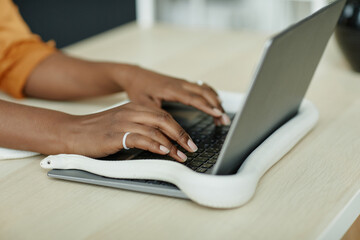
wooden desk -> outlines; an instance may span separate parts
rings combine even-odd
[[[38,166],[43,156],[24,159],[0,161],[0,239],[208,239],[328,239],[341,237],[360,213],[360,126],[360,75],[351,72],[341,56],[336,45],[332,40],[318,69],[307,96],[319,109],[321,116],[317,127],[278,163],[265,174],[253,199],[243,207],[231,210],[216,210],[203,207],[190,201],[52,179],[48,178],[45,171]],[[265,39],[264,35],[246,32],[189,30],[159,25],[149,30],[139,30],[135,25],[131,24],[66,48],[66,52],[79,56],[94,59],[132,62],[158,71],[192,80],[204,80],[219,89],[235,91],[245,91],[250,81],[252,73],[260,56]],[[21,103],[51,108],[80,114],[96,110],[115,103],[124,98],[123,93],[107,97],[77,102],[53,102],[28,99]],[[4,99],[10,99],[4,95],[0,95]]]

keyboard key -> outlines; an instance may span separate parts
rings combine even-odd
[[[197,153],[201,153],[205,151],[207,149],[203,148],[199,148],[197,151]]]
[[[191,158],[198,156],[196,155],[200,155],[196,152],[187,152],[186,154],[188,158],[191,157],[193,157]]]
[[[206,163],[201,166],[201,167],[209,169],[210,168],[214,165],[210,163]]]
[[[207,152],[211,153],[215,153],[214,154],[218,152],[218,149],[217,149],[213,147],[210,148],[209,149],[208,147]]]
[[[204,163],[200,161],[193,160],[193,161],[189,163],[189,166],[194,166],[198,167],[202,165]]]
[[[194,170],[195,172],[198,167],[194,166],[190,166],[190,169]]]
[[[209,158],[208,157],[198,156],[197,158],[196,156],[196,159],[193,160],[199,161],[203,163],[207,161]]]
[[[206,168],[201,168],[203,167],[199,168],[195,171],[202,173],[206,172],[208,169]]]
[[[201,158],[202,157],[209,159],[213,156],[214,156],[214,153],[210,153],[205,151],[205,152],[201,154]]]
[[[216,159],[212,158],[213,159],[209,159],[207,162],[207,163],[214,164],[216,163]]]

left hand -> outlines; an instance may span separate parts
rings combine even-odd
[[[196,108],[214,117],[214,121],[216,125],[230,125],[230,120],[222,108],[220,99],[217,93],[211,87],[206,84],[199,85],[194,83],[160,74],[137,67],[134,68],[136,69],[129,80],[122,86],[127,93],[132,102],[146,106],[161,108],[162,101],[168,101],[179,102]]]

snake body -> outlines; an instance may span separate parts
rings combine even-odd
[[[301,139],[313,128],[318,119],[318,112],[313,104],[305,100],[301,106],[297,115],[277,130],[269,137],[255,150],[251,154],[246,160],[236,174],[220,176],[216,175],[200,174],[193,171],[179,163],[170,161],[149,159],[139,160],[107,161],[97,160],[83,156],[77,155],[70,155],[64,154],[49,156],[41,161],[40,166],[47,169],[75,169],[82,170],[99,175],[112,178],[131,179],[151,179],[169,182],[177,186],[192,200],[202,205],[215,208],[232,208],[241,206],[250,200],[254,194],[258,183],[263,174],[288,152]]]

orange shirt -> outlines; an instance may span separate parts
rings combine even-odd
[[[32,33],[29,28],[23,20],[17,8],[11,0],[0,0],[0,89],[8,93],[14,97],[19,98],[24,97],[23,90],[25,84],[28,77],[36,66],[49,55],[56,51],[56,49],[53,42],[45,43],[40,39],[40,37]]]

